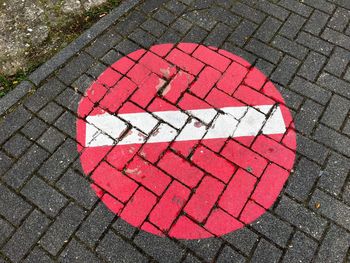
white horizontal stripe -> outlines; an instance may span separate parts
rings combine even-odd
[[[276,108],[267,120],[265,115],[262,112],[266,113],[270,111],[273,105],[262,105],[251,107],[247,106],[243,107],[227,107],[220,109],[224,114],[218,114],[209,128],[197,121],[193,119],[185,125],[188,116],[180,111],[165,111],[152,113],[177,128],[184,127],[177,137],[177,131],[169,125],[162,123],[151,133],[146,143],[169,142],[175,139],[177,141],[198,140],[203,138],[208,139],[248,136],[256,136],[261,129],[264,134],[275,134],[284,133],[286,129],[280,107]],[[119,114],[119,118],[110,114],[104,113],[103,115],[87,116],[86,135],[86,146],[90,147],[99,146],[135,144],[140,144],[144,142],[147,135],[140,132],[133,128],[122,138],[119,137],[127,130],[127,124],[120,119],[125,119],[141,131],[150,132],[151,127],[155,126],[156,122],[152,116],[148,113]],[[213,109],[202,109],[198,110],[191,110],[192,116],[205,116],[207,112],[209,117],[212,115]]]

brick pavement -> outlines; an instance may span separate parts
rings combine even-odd
[[[242,0],[238,1],[216,0],[161,0],[135,1],[124,2],[65,49],[37,70],[8,95],[0,100],[0,225],[0,262],[240,262],[350,262],[350,183],[349,178],[350,158],[350,2],[343,0]],[[193,166],[187,166],[187,162],[178,162],[180,169],[198,177],[190,179],[170,165],[185,157],[179,154],[175,144],[160,160],[152,155],[143,169],[149,169],[159,180],[157,187],[137,178],[128,178],[138,189],[134,195],[135,200],[142,200],[147,192],[150,198],[147,203],[158,203],[151,213],[142,206],[140,212],[147,220],[138,223],[128,207],[117,216],[108,209],[90,187],[95,177],[86,176],[86,171],[81,165],[81,152],[77,151],[75,122],[78,116],[78,103],[83,97],[88,98],[85,92],[101,73],[118,60],[132,52],[158,44],[190,42],[223,49],[242,57],[269,77],[281,93],[294,118],[297,139],[296,160],[290,176],[276,202],[256,221],[231,233],[198,240],[172,239],[170,227],[179,212],[177,206],[170,207],[167,219],[157,214],[157,209],[174,191],[187,200],[193,185],[200,182],[195,197],[184,207],[186,218],[176,221],[186,226],[189,220],[208,233],[213,228],[207,215],[218,197],[213,197],[206,213],[194,209],[209,185],[218,196],[234,170],[244,172],[256,180],[255,168],[247,167],[233,159],[225,149],[216,152],[207,145],[197,147],[210,158],[218,158],[222,168],[219,172],[196,158],[196,150],[190,154]],[[172,93],[160,97],[169,104],[182,109],[181,100],[190,95],[207,103],[214,103],[203,89],[192,85],[190,90]],[[225,70],[224,65],[206,57],[199,57],[195,50],[185,50],[188,54],[188,61],[195,59],[198,65],[209,64],[208,75],[213,76]],[[154,99],[145,97],[134,88],[130,102],[148,112]],[[280,160],[267,157],[254,146],[244,146],[232,140],[224,146],[228,148],[243,147],[252,151],[263,160],[269,159],[278,165]],[[236,215],[233,208],[225,207],[225,197],[217,204],[230,222],[237,219],[244,222],[244,218]],[[120,176],[133,176],[132,172],[145,156],[139,154],[128,164],[127,171],[122,166]],[[211,90],[245,100],[232,91],[221,90],[220,84],[200,83]],[[114,74],[125,75],[136,82],[141,75],[125,68],[113,69]],[[275,143],[289,151],[287,132],[285,138]],[[250,202],[255,205],[259,202],[258,193],[249,192]],[[111,162],[103,159],[96,169],[108,168]],[[165,58],[170,63],[175,61],[178,49]],[[114,202],[125,203],[130,196],[129,192]],[[99,101],[92,101],[93,106],[104,106],[103,95]],[[147,232],[131,225],[144,225],[152,230]],[[110,193],[108,186],[98,185]],[[232,178],[239,179],[237,171]],[[259,203],[260,209],[264,209],[264,203]],[[152,235],[153,231],[165,236]],[[175,130],[182,130],[168,123]],[[142,58],[135,59],[142,64]],[[106,93],[110,87],[105,84]]]

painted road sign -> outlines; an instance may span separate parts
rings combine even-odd
[[[153,46],[147,51],[142,49],[125,56],[110,67],[92,84],[79,104],[77,126],[78,149],[83,170],[93,181],[92,187],[108,208],[132,225],[157,235],[166,235],[180,239],[197,239],[223,235],[240,228],[258,218],[274,203],[289,175],[295,160],[296,138],[291,115],[279,91],[260,71],[241,58],[221,49],[188,43],[175,44],[164,44]]]

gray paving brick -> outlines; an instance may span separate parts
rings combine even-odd
[[[267,17],[266,19],[261,25],[257,31],[254,36],[260,40],[266,43],[270,42],[270,41],[283,23],[272,17]]]
[[[225,42],[222,48],[243,58],[249,62],[250,64],[254,64],[254,63],[257,59],[257,57],[253,54],[232,44],[229,42]]]
[[[252,224],[252,227],[260,233],[264,235],[273,241],[273,242],[282,247],[285,247],[293,230],[291,226],[285,222],[279,219],[268,212],[266,212]]]
[[[11,235],[14,230],[14,227],[9,224],[8,222],[1,218],[0,219],[0,245],[1,247],[4,243]]]
[[[323,105],[324,105],[328,102],[331,97],[332,93],[328,90],[322,88],[304,79],[299,77],[295,77],[289,87],[293,90],[305,96],[314,100]]]
[[[315,81],[319,73],[323,67],[326,61],[326,57],[320,54],[313,51],[310,51],[310,52],[307,57],[303,62],[303,63],[298,72],[298,76],[299,75],[311,81]]]
[[[304,30],[315,35],[319,35],[320,33],[323,29],[328,21],[329,17],[330,16],[326,14],[317,10],[315,10],[306,24],[305,23]]]
[[[255,67],[262,71],[266,76],[269,76],[271,74],[275,67],[275,65],[271,64],[272,63],[266,61],[262,59],[258,59],[255,65]]]
[[[272,42],[272,45],[277,48],[288,54],[301,60],[304,59],[308,52],[308,49],[284,37],[277,35]]]
[[[339,227],[332,224],[321,246],[316,259],[317,262],[325,262],[329,263],[344,262],[348,250],[350,245],[350,234],[345,231]]]
[[[344,79],[350,81],[350,67],[349,67],[344,76]]]
[[[300,15],[307,17],[309,17],[312,11],[312,8],[296,0],[281,0],[280,2],[279,0],[279,5],[283,6],[284,8],[288,9],[293,12],[297,13]]]
[[[161,22],[167,26],[168,26],[176,19],[175,15],[163,8],[160,8],[152,17]]]
[[[253,232],[247,228],[243,228],[230,233],[229,233],[223,236],[223,240],[224,238],[228,243],[232,245],[246,255],[249,255],[255,244],[258,240],[258,235]]]
[[[157,37],[159,37],[164,33],[167,28],[166,26],[159,22],[151,18],[150,18],[144,22],[141,26],[144,30],[152,34]]]
[[[297,143],[298,147],[297,148],[297,152],[309,158],[317,163],[322,165],[324,162],[329,152],[327,148],[316,142],[311,140],[310,139],[299,134],[297,134]]]
[[[324,69],[329,72],[337,76],[338,77],[340,77],[342,73],[346,70],[346,68],[350,61],[350,52],[341,48],[337,47],[336,47],[327,64]]]
[[[198,263],[202,262],[201,260],[189,253],[186,257],[184,261],[182,262],[187,263]]]
[[[241,19],[237,16],[232,13],[228,8],[224,8],[212,6],[209,10],[208,13],[209,15],[213,17],[219,22],[221,22],[231,27],[231,28],[236,27],[239,23]]]
[[[28,138],[32,140],[36,140],[47,128],[48,126],[43,121],[38,118],[35,117],[29,121],[21,130],[23,134],[27,136]]]
[[[197,254],[197,255],[201,257],[206,261],[212,261],[219,250],[222,243],[222,241],[218,239],[212,238],[208,238],[210,239],[189,240],[181,240],[181,244],[182,243],[187,247]]]
[[[166,237],[161,237],[141,231],[134,239],[134,243],[142,249],[149,255],[153,257],[158,262],[165,262],[163,263],[172,262],[181,262],[182,257],[185,253],[185,249],[182,248],[170,239]]]
[[[71,113],[67,111],[65,113],[60,116],[58,120],[54,123],[55,128],[56,127],[64,133],[70,136],[71,138],[75,139],[76,137],[76,129],[75,125],[76,121],[76,116],[75,116]]]
[[[296,129],[303,134],[305,134],[310,135],[314,128],[317,124],[322,113],[324,109],[325,108],[321,105],[308,99],[303,104],[300,110],[294,118],[295,122]]]
[[[209,16],[207,10],[193,10],[195,11],[187,12],[181,16],[192,23],[199,26],[207,31],[209,31],[213,29],[217,22],[214,18]]]
[[[112,225],[115,230],[120,234],[126,237],[127,238],[131,239],[133,235],[137,229],[125,221],[121,218],[119,217]]]
[[[246,259],[241,255],[237,252],[228,246],[225,246],[218,257],[216,262],[220,263],[229,262],[233,262],[242,263],[246,262]]]
[[[196,26],[193,26],[191,29],[182,40],[182,42],[189,42],[198,43],[204,40],[208,34],[208,32],[200,27]]]
[[[192,27],[192,23],[180,17],[181,18],[176,19],[176,20],[171,26],[173,29],[183,34],[186,34],[191,27]]]
[[[323,39],[327,40],[332,43],[342,47],[348,50],[350,50],[350,36],[345,35],[329,28],[326,28],[322,34],[323,35],[321,35]]]
[[[345,204],[337,199],[319,190],[316,190],[313,195],[309,205],[313,209],[318,213],[334,221],[340,225],[348,230],[350,229],[350,207]]]
[[[29,121],[32,116],[29,112],[22,107],[20,107],[15,111],[6,115],[0,124],[0,133],[1,135],[0,140],[0,144],[4,143],[7,139],[8,139],[19,129],[25,124]]]
[[[350,10],[345,9],[340,7],[338,7],[336,11],[333,15],[331,19],[328,24],[328,28],[329,27],[336,30],[341,32],[345,30],[348,23],[350,19]]]
[[[141,29],[138,29],[133,32],[133,33],[129,35],[129,38],[134,41],[141,46],[145,48],[148,48],[156,42],[156,38],[151,35],[145,31]]]
[[[303,102],[303,97],[291,90],[284,87],[285,86],[279,85],[277,84],[276,86],[277,88],[281,93],[284,99],[287,106],[292,109],[298,110],[302,104]]]
[[[25,259],[23,262],[26,263],[49,263],[54,262],[45,251],[41,248],[36,246]]]
[[[178,1],[174,0],[169,0],[165,5],[166,8],[173,13],[177,15],[181,14],[182,12],[186,10],[187,6]]]
[[[310,161],[305,158],[301,158],[301,159],[294,169],[296,170],[292,173],[288,180],[288,183],[286,188],[286,192],[295,198],[300,201],[305,201],[308,197],[310,192],[314,185],[316,181],[319,177],[321,172],[321,168],[313,162]]]
[[[344,156],[334,153],[333,152],[327,162],[327,165],[325,169],[322,173],[320,178],[318,182],[318,186],[326,190],[332,194],[339,195],[345,182],[350,169],[350,160]]]
[[[265,15],[261,12],[249,6],[242,3],[236,2],[231,9],[231,11],[238,15],[243,16],[243,17],[256,23],[261,23],[265,17]]]
[[[308,234],[317,239],[320,239],[327,226],[327,221],[306,208],[300,204],[285,196],[283,196],[275,210],[276,213],[300,230]]]
[[[25,100],[24,105],[29,109],[34,112],[38,112],[41,109],[49,102],[60,93],[60,92],[66,88],[64,84],[55,78],[51,78],[42,86],[31,96],[27,99]]]
[[[204,44],[209,46],[211,45],[220,47],[226,39],[231,32],[231,28],[221,23],[218,23],[215,27],[204,40]]]
[[[297,231],[293,237],[291,244],[288,248],[288,249],[283,259],[283,262],[287,263],[288,262],[298,262],[303,263],[312,262],[312,260],[317,248],[317,243],[313,240],[302,233],[298,231]]]
[[[70,237],[77,228],[85,216],[85,212],[80,208],[74,204],[70,204],[64,209],[60,215],[56,218],[54,223],[50,227],[42,238],[41,237],[40,243],[48,252],[55,256],[61,249],[66,243]]]
[[[279,32],[281,35],[291,39],[295,38],[299,32],[304,23],[305,23],[306,19],[296,14],[292,13],[284,23]]]
[[[192,4],[191,2],[191,6],[195,9],[201,9],[210,8],[211,6],[214,2],[214,0],[203,0],[205,1],[199,0],[194,0]]]
[[[77,237],[91,247],[95,246],[96,243],[112,221],[115,215],[107,209],[103,203],[99,203],[83,223],[79,229],[76,234]]]
[[[264,12],[277,18],[283,21],[286,20],[289,14],[289,11],[273,3],[269,2],[266,0],[260,0],[262,1],[258,1],[256,7]]]
[[[343,135],[325,126],[321,125],[319,125],[316,130],[314,136],[315,139],[320,142],[332,148],[337,150],[343,154],[349,157],[350,155],[350,139]]]
[[[344,202],[348,204],[349,206],[350,204],[350,183],[347,183],[347,184],[344,189],[343,196],[343,198]]]
[[[13,261],[17,262],[23,258],[26,253],[30,251],[31,247],[35,244],[47,227],[49,223],[49,219],[45,217],[45,215],[35,209],[30,215],[18,229],[15,233],[2,249],[2,252]]]
[[[1,176],[10,168],[14,161],[6,154],[4,152],[0,151],[0,160],[1,164],[0,169],[0,176]]]
[[[333,48],[333,45],[323,40],[308,33],[301,31],[297,38],[297,42],[313,50],[322,53],[320,54],[328,55],[330,54]],[[322,36],[324,34],[323,32]]]
[[[258,26],[254,23],[247,20],[243,20],[238,26],[232,34],[230,35],[229,40],[230,41],[235,44],[242,47],[247,41],[256,29]]]
[[[343,128],[343,131],[342,132],[347,135],[350,135],[350,118],[348,118]],[[0,173],[1,175],[1,171]]]
[[[335,94],[332,98],[323,116],[322,117],[321,122],[337,130],[339,130],[343,123],[350,109],[350,100],[348,100]]]
[[[332,3],[330,3],[325,0],[304,0],[304,3],[310,6],[325,12],[331,14],[334,10],[337,7]]]
[[[56,102],[62,106],[74,112],[77,110],[78,104],[80,101],[82,97],[79,93],[74,91],[73,89],[67,88],[55,99]],[[104,69],[105,71],[105,66]]]
[[[100,58],[108,52],[114,46],[119,42],[121,41],[122,37],[118,34],[117,33],[113,27],[106,32],[98,37],[85,51],[89,54],[95,58]]]
[[[56,216],[59,212],[65,205],[67,203],[67,199],[53,188],[42,180],[35,176],[24,186],[21,192],[26,198],[32,202],[41,209],[49,216]]]
[[[282,251],[264,239],[261,239],[251,259],[251,262],[256,263],[277,263],[282,255]]]
[[[72,239],[64,250],[61,254],[59,258],[59,262],[66,263],[79,263],[83,262],[90,263],[96,263],[101,262],[94,254],[84,247],[84,246],[74,239]]]
[[[49,127],[42,136],[38,139],[37,143],[41,146],[47,150],[51,153],[53,153],[57,148],[66,138],[67,137],[53,127]]]
[[[11,155],[17,158],[28,149],[28,148],[31,144],[31,142],[22,135],[17,133],[4,144],[3,147],[4,150]]]
[[[171,28],[167,28],[167,29],[164,33],[157,41],[157,43],[177,43],[181,41],[182,36],[176,32],[176,31]]]
[[[108,51],[100,60],[106,64],[108,65],[112,65],[113,64],[121,58],[124,57],[121,54],[112,49],[113,50]],[[85,76],[86,80],[85,81],[89,83],[86,85],[90,86],[90,85],[93,80],[89,81],[88,80],[87,81],[88,77],[83,75],[79,78],[84,78]],[[72,86],[78,86],[73,83]],[[83,89],[84,91],[87,89]]]
[[[39,110],[38,116],[46,122],[48,123],[52,123],[63,113],[64,109],[55,103],[53,102],[49,102],[40,112]]]
[[[253,39],[247,44],[246,48],[247,50],[260,57],[265,59],[266,60],[275,64],[278,62],[282,55],[282,52],[270,47],[259,41],[254,39]]]
[[[289,56],[285,56],[281,61],[271,76],[271,80],[283,85],[287,85],[292,78],[296,71],[300,63],[300,61],[294,58]]]
[[[133,31],[143,22],[147,19],[146,18],[144,14],[140,12],[136,11],[134,12],[132,12],[125,17],[126,18],[119,22],[115,28],[116,31],[123,36],[124,34],[124,36],[131,33]],[[155,3],[157,7],[161,4],[161,1],[158,1]],[[149,13],[149,11],[144,12],[147,13]]]
[[[9,171],[4,175],[3,180],[8,184],[14,188],[19,189],[23,184],[30,176],[42,163],[47,158],[49,154],[44,150],[36,145],[32,145],[29,149],[17,162],[14,166],[13,165]]]
[[[138,252],[133,246],[126,242],[122,239],[114,234],[110,230],[99,244],[96,250],[101,256],[109,262],[148,262],[147,258]]]

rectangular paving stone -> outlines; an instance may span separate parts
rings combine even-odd
[[[60,179],[55,185],[64,193],[72,198],[78,203],[87,209],[91,209],[97,200],[96,194],[92,189],[89,182],[79,174],[71,169],[68,170]]]
[[[294,13],[291,13],[287,20],[284,23],[279,31],[279,34],[283,36],[288,38],[293,39],[296,37],[304,23],[305,23],[306,19]]]
[[[327,26],[333,29],[341,32],[345,30],[348,23],[350,19],[350,10],[345,9],[340,7],[337,8],[337,9],[330,20]]]
[[[337,130],[339,130],[345,120],[347,114],[350,109],[350,100],[346,99],[335,94],[332,98],[327,108],[322,117],[321,122]]]
[[[309,99],[305,100],[305,101],[297,114],[294,119],[296,129],[303,134],[304,134],[310,135],[314,128],[318,123],[318,121],[324,109],[325,108],[321,105]]]
[[[25,100],[24,105],[29,109],[34,112],[37,112],[41,109],[49,102],[55,97],[63,90],[67,87],[66,86],[56,78],[51,78],[46,81],[46,83],[36,90],[34,94],[27,99]]]
[[[234,32],[230,35],[229,40],[230,41],[235,44],[242,47],[247,41],[251,36],[258,26],[254,23],[248,20],[243,20],[237,27]]]
[[[308,33],[302,31],[298,36],[296,41],[301,44],[313,50],[325,55],[329,55],[331,52],[333,48],[333,45],[325,41],[320,38],[314,36]]]
[[[185,253],[185,249],[181,247],[170,239],[166,237],[161,237],[144,232],[140,232],[134,239],[134,243],[155,259],[158,262],[165,262],[163,263],[172,262],[181,262],[182,257]]]
[[[0,169],[0,176],[1,176],[10,168],[14,161],[14,160],[9,157],[8,155],[1,151],[0,152],[0,160],[1,164]]]
[[[336,153],[332,153],[330,157],[327,162],[326,168],[322,172],[320,178],[318,182],[318,186],[332,194],[338,195],[341,193],[343,186],[345,182],[350,169],[350,159]]]
[[[25,152],[32,143],[26,138],[22,135],[18,133],[17,133],[5,143],[2,148],[8,153],[13,156],[17,158],[19,158],[21,154]],[[1,175],[1,171],[0,173]]]
[[[183,33],[181,34],[186,34],[191,27],[192,27],[192,23],[180,17],[181,18],[176,19],[176,21],[171,25],[171,29],[172,28],[178,32]]]
[[[277,48],[290,55],[298,59],[303,60],[307,54],[308,50],[308,49],[298,44],[294,41],[292,41],[284,37],[277,35],[272,42],[272,45]]]
[[[41,167],[38,172],[42,176],[52,182],[56,181],[63,173],[68,166],[75,160],[78,155],[76,147],[76,142],[68,138],[50,157]]]
[[[143,22],[147,19],[145,15],[142,13],[138,11],[133,11],[135,12],[130,12],[127,16],[114,27],[115,31],[123,36],[130,34],[135,29]],[[154,11],[161,3],[161,1],[148,1],[150,2],[154,2]],[[144,9],[145,13],[149,13],[150,12],[145,10]],[[153,4],[151,3],[146,3],[149,4]]]
[[[55,100],[58,104],[74,112],[76,112],[79,103],[82,98],[82,96],[77,92],[72,89],[68,88],[67,88],[59,95],[58,96]]]
[[[214,19],[227,25],[232,28],[237,26],[239,23],[241,19],[237,16],[232,13],[229,9],[229,7],[224,7],[224,8],[212,6],[211,7],[208,11],[208,15],[213,17]],[[224,0],[222,1],[227,1],[231,5],[230,1]]]
[[[258,1],[256,7],[262,11],[279,19],[283,21],[288,18],[289,12],[287,10],[273,3],[269,2],[266,0],[260,0],[262,1]]]
[[[287,263],[288,262],[312,262],[312,260],[317,248],[317,243],[312,239],[308,237],[304,234],[298,231],[294,234],[294,235],[290,246],[289,246],[283,259],[283,262]]]
[[[295,92],[289,89],[288,89],[281,85],[276,84],[277,89],[281,92],[282,95],[285,100],[286,105],[291,109],[298,110],[302,104],[303,102],[303,97]]]
[[[114,232],[109,231],[104,237],[98,246],[96,250],[98,254],[99,254],[109,262],[148,262],[148,259],[137,250],[136,251],[135,247],[125,241],[113,233]]]
[[[304,79],[299,77],[295,77],[289,87],[293,90],[307,97],[312,99],[321,104],[324,105],[328,102],[331,97],[332,93],[328,90],[320,87]]]
[[[271,80],[283,85],[287,85],[292,78],[296,71],[300,63],[300,61],[294,58],[289,56],[285,56],[279,64],[274,72],[271,76]]]
[[[251,263],[270,262],[278,262],[282,255],[282,251],[275,246],[269,242],[262,238],[259,242],[257,247],[251,259]]]
[[[115,215],[107,209],[103,203],[99,203],[94,209],[91,213],[86,219],[78,230],[76,234],[77,237],[91,247],[94,247],[96,243],[112,221]]]
[[[349,222],[350,214],[350,207],[337,199],[327,194],[322,191],[317,189],[313,194],[309,204],[310,208],[311,208],[316,212],[334,221],[343,227],[348,230],[350,229],[350,220]]]
[[[258,240],[258,235],[246,227],[227,234],[223,236],[223,239],[246,255],[249,255],[255,244]]]
[[[65,244],[81,222],[85,216],[86,212],[77,206],[73,204],[69,204],[55,220],[53,224],[49,228],[43,237],[41,238],[40,243],[46,251],[50,253],[55,256]]]
[[[254,36],[260,40],[266,43],[267,43],[271,40],[282,24],[283,23],[276,19],[271,17],[267,17],[265,21],[264,21],[256,32]]]
[[[193,26],[191,29],[182,40],[182,42],[191,42],[198,43],[202,41],[207,37],[208,33],[207,31],[202,28],[198,26]]]
[[[17,109],[17,110],[13,112],[6,115],[0,124],[0,133],[1,135],[0,140],[0,144],[4,143],[7,140],[18,130],[30,120],[32,116],[30,113],[21,106]]]
[[[317,10],[315,10],[304,27],[304,30],[315,35],[319,35],[319,34],[325,26],[328,21],[329,17],[330,16],[326,14]]]
[[[322,235],[325,230],[327,225],[327,221],[306,208],[300,204],[297,203],[291,199],[283,195],[275,211],[277,214],[300,230],[306,233],[319,240],[322,236]]]
[[[29,252],[31,248],[37,241],[45,230],[50,222],[46,216],[40,212],[35,209],[30,215],[18,229],[15,233],[2,249],[2,252],[13,261],[17,262],[21,260],[27,252]]]
[[[342,47],[348,50],[350,50],[350,36],[345,35],[329,28],[326,28],[322,34],[323,35],[321,35],[323,39],[327,40],[332,43]]]
[[[180,242],[193,251],[199,256],[203,258],[205,261],[210,262],[212,261],[219,250],[222,244],[222,241],[218,239],[209,238],[209,239],[189,240],[181,240]]]
[[[280,0],[278,4],[291,11],[299,14],[300,15],[307,17],[309,17],[312,11],[312,8],[296,0]]]
[[[138,29],[133,32],[133,33],[129,35],[129,38],[135,42],[139,45],[147,49],[156,42],[156,38],[147,32],[141,29]]]
[[[225,246],[219,255],[216,262],[220,263],[229,262],[234,262],[241,263],[246,262],[246,258],[245,258],[237,252],[228,246]]]
[[[298,147],[297,148],[297,152],[309,158],[319,164],[323,164],[328,154],[329,150],[325,147],[318,143],[309,139],[309,138],[305,137],[298,133],[297,136],[297,143]]]
[[[266,236],[279,246],[284,247],[286,246],[291,234],[293,230],[291,226],[285,222],[279,219],[267,211],[265,214],[260,217],[255,222],[251,224],[252,228],[253,228],[260,233]]]
[[[349,157],[350,155],[350,139],[347,137],[323,125],[319,125],[317,128],[313,137],[318,141],[332,148],[337,150],[341,153]]]
[[[308,197],[310,192],[314,185],[316,181],[319,177],[321,172],[321,168],[316,164],[312,162],[305,158],[301,158],[299,162],[294,168],[295,171],[290,176],[287,183],[286,192],[295,198],[300,201],[305,201]]]
[[[231,32],[231,28],[225,25],[226,24],[218,23],[205,39],[204,42],[204,44],[210,46],[208,45],[217,46],[221,46],[224,41],[225,41],[227,37]]]
[[[321,245],[320,249],[318,252],[316,259],[319,262],[330,262],[328,263],[344,262],[347,252],[349,248],[350,240],[350,234],[343,229],[333,224],[332,224],[326,235],[324,240]]]
[[[329,72],[338,77],[340,77],[342,73],[346,70],[347,65],[349,64],[350,58],[350,51],[345,50],[339,47],[335,47],[334,51],[331,56],[327,64],[324,69],[328,72]]]
[[[153,15],[153,19],[154,18],[167,26],[168,26],[175,20],[176,16],[167,10],[163,8],[161,8],[156,11],[157,12]]]
[[[176,43],[180,42],[180,41],[182,37],[176,31],[171,28],[168,28],[164,33],[157,41],[157,43]]]
[[[235,3],[231,9],[231,11],[238,15],[243,16],[243,17],[256,23],[261,23],[265,17],[265,15],[261,12],[247,5],[237,2],[239,3]]]
[[[264,59],[273,63],[276,64],[281,57],[282,56],[282,52],[270,47],[259,41],[254,39],[253,39],[247,44],[246,48],[247,50],[260,57],[264,58]]]
[[[68,200],[62,195],[49,185],[42,180],[35,176],[22,188],[21,192],[22,194],[41,209],[48,215],[53,217],[57,215],[61,209],[64,207]]]
[[[53,153],[57,148],[66,138],[66,136],[60,132],[55,128],[54,127],[50,127],[50,128],[46,130],[42,136],[38,139],[37,143],[41,146],[47,150],[51,153]]]
[[[326,0],[304,0],[304,3],[310,6],[325,12],[331,14],[334,10],[336,8],[335,4],[327,2]]]
[[[16,226],[19,225],[23,218],[28,214],[32,207],[21,197],[11,191],[5,186],[1,184],[0,185],[0,214],[6,219]]]
[[[63,113],[64,109],[60,106],[53,102],[49,102],[40,112],[39,110],[38,116],[43,120],[48,123],[52,123]]]
[[[11,235],[14,230],[14,227],[6,221],[4,219],[0,218],[0,245],[1,247],[4,243]]]
[[[41,263],[48,263],[55,262],[49,256],[47,252],[46,252],[41,248],[37,246],[36,246],[25,259],[23,262],[26,263],[40,262]]]
[[[39,136],[46,130],[48,126],[43,121],[38,118],[34,117],[21,129],[21,132],[29,138],[29,139],[34,140],[38,139]]]
[[[39,166],[46,160],[49,155],[45,150],[34,144],[29,149],[17,162],[8,172],[4,175],[3,180],[15,189],[19,189],[24,183]]]
[[[326,57],[316,52],[312,51],[310,51],[310,52],[304,61],[297,74],[311,81],[315,81],[319,73],[323,67],[326,61]]]
[[[167,27],[161,23],[155,20],[155,19],[150,18],[144,22],[141,26],[144,30],[152,34],[157,37],[160,37],[165,31]]]
[[[60,255],[59,258],[59,262],[66,263],[79,263],[83,262],[96,263],[102,262],[97,257],[97,256],[87,249],[75,239],[72,239]]]
[[[74,139],[76,138],[76,130],[75,123],[77,118],[76,117],[76,116],[71,113],[67,111],[63,114],[62,114],[54,124],[55,128],[56,127],[64,133]]]
[[[136,228],[131,225],[125,221],[120,217],[119,217],[112,225],[114,229],[115,229],[117,233],[122,235],[129,239],[131,239],[133,235],[136,231],[139,228]]]

